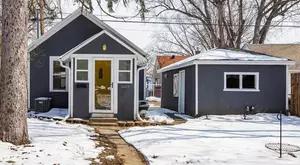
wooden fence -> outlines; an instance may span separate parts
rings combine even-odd
[[[290,107],[290,111],[291,115],[300,116],[300,73],[292,73],[291,78],[291,94]]]

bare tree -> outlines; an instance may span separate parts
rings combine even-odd
[[[216,47],[225,47],[240,48],[243,43],[264,43],[265,40],[268,33],[271,28],[280,24],[286,19],[294,17],[299,14],[298,5],[299,7],[300,0],[204,0],[200,1],[194,0],[154,0],[148,2],[148,9],[155,9],[155,14],[158,16],[166,15],[172,18],[167,21],[172,23],[175,18],[177,23],[179,18],[186,24],[171,25],[165,25],[165,29],[169,32],[168,37],[160,36],[161,43],[164,42],[180,47],[183,52],[188,55],[193,55],[190,50],[195,49],[193,43],[205,49],[210,49]],[[181,17],[177,17],[179,13]],[[174,29],[178,29],[175,32]]]
[[[28,143],[27,119],[27,73],[28,69],[27,44],[27,24],[28,18],[27,1],[21,0],[2,0],[2,44],[2,49],[0,81],[0,140],[18,145]]]

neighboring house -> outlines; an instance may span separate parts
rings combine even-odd
[[[29,46],[30,57],[29,104],[29,108],[34,110],[35,98],[42,97],[51,97],[51,107],[60,108],[68,108],[70,117],[77,118],[104,117],[116,117],[120,120],[131,120],[135,119],[138,108],[138,100],[144,98],[144,70],[146,61],[145,52],[131,42],[92,14],[85,10],[78,9],[52,28]]]
[[[244,50],[215,49],[193,56],[163,68],[157,72],[162,74],[162,90],[161,107],[171,109],[194,116],[200,115],[231,114],[244,114],[248,105],[251,110],[254,106],[254,112],[277,112],[288,108],[287,76],[286,75],[289,65],[293,65],[295,62],[284,58],[276,57]]]
[[[153,83],[156,84],[161,84],[161,74],[156,72],[158,71],[157,70],[182,60],[187,58],[190,56],[157,56],[155,64],[153,71]]]
[[[296,62],[296,64],[292,66],[289,66],[289,73],[290,73],[288,78],[289,88],[289,94],[291,94],[291,73],[300,73],[300,44],[245,44],[243,48],[244,49],[253,51],[261,53],[265,53],[271,55],[279,57],[287,58],[292,60]]]

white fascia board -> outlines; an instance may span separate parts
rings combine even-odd
[[[77,9],[76,11],[66,17],[66,18],[59,22],[55,25],[52,28],[39,38],[34,41],[29,45],[28,50],[30,53],[33,50],[49,38],[59,31],[67,25],[74,20],[79,16],[81,15],[81,11],[82,12],[85,10]]]
[[[165,72],[171,70],[178,69],[189,66],[194,65],[193,61],[191,61],[189,62],[177,65],[173,65],[173,64],[169,66],[167,66],[161,69],[157,70],[157,73],[160,73]],[[175,62],[174,64],[176,64]]]
[[[193,62],[195,63],[193,64],[208,65],[293,65],[296,63],[293,61],[242,61],[222,60],[224,61],[218,60],[197,60]]]

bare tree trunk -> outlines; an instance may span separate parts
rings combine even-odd
[[[40,6],[39,4],[40,8],[40,31],[42,36],[45,32],[45,27],[44,20],[45,22],[44,17],[44,13],[45,15],[44,11],[44,7],[45,3],[44,5],[44,0],[40,0]]]
[[[2,52],[0,86],[0,140],[18,145],[28,143],[27,116],[27,79],[28,63],[27,40],[27,0],[2,0]]]

